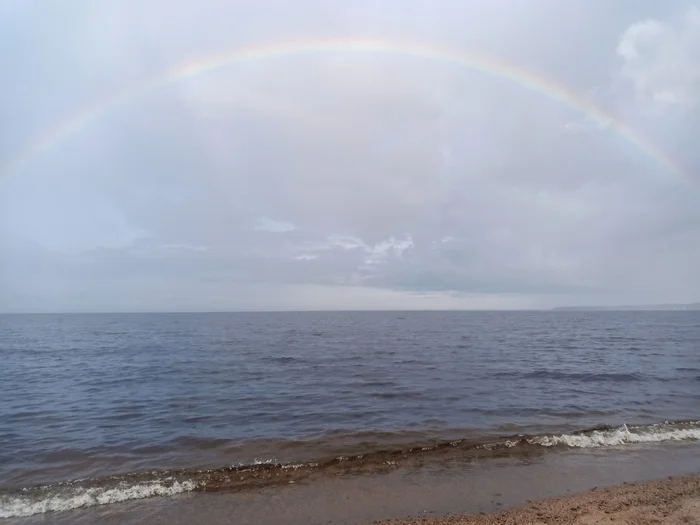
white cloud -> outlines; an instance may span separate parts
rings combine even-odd
[[[391,237],[373,244],[367,243],[358,237],[334,234],[329,236],[323,241],[305,241],[294,248],[302,252],[294,257],[298,260],[313,260],[318,258],[319,254],[332,251],[349,252],[354,252],[360,255],[356,269],[368,270],[371,266],[388,262],[391,258],[401,259],[407,251],[414,247],[414,242],[410,235],[404,235],[403,238]]]
[[[695,106],[700,100],[700,9],[692,6],[680,19],[669,22],[651,19],[638,22],[630,26],[621,36],[617,48],[617,53],[623,62],[620,75],[632,84],[636,97],[641,101],[651,101],[662,105]]]
[[[585,124],[583,120],[578,120],[572,121],[566,123],[564,127],[567,132],[576,134],[577,133],[583,133],[589,130],[589,126]]]
[[[370,266],[387,263],[392,258],[401,259],[406,251],[409,250],[415,246],[413,240],[410,235],[406,235],[403,239],[397,239],[393,236],[372,246],[365,246],[365,250],[369,253],[366,259],[365,257],[363,268],[372,267]]]

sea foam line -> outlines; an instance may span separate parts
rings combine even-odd
[[[660,442],[669,441],[679,441],[700,440],[700,428],[696,426],[689,426],[685,428],[681,428],[662,425],[656,425],[631,429],[626,425],[617,428],[602,430],[595,430],[588,433],[576,434],[568,434],[545,436],[539,436],[528,440],[529,443],[549,447],[561,445],[576,448],[594,448],[610,446],[618,446],[627,444]]]
[[[0,495],[0,518],[23,517],[54,511],[63,511],[80,508],[102,505],[158,496],[170,496],[191,491],[197,488],[198,484],[191,480],[179,481],[164,481],[144,482],[130,485],[123,481],[118,486],[104,487],[74,487],[67,491],[65,489],[53,494],[49,493],[37,498],[37,494],[26,494]]]

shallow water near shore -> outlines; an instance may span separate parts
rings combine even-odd
[[[700,443],[676,443],[663,445],[636,445],[623,448],[571,450],[519,458],[503,458],[466,462],[458,460],[441,461],[390,470],[383,473],[309,477],[299,482],[237,492],[189,493],[172,497],[135,500],[117,504],[3,520],[3,525],[75,524],[84,525],[101,523],[130,525],[161,524],[184,525],[194,523],[251,525],[265,523],[284,525],[361,525],[380,520],[498,512],[539,499],[566,495],[594,488],[700,472]]]

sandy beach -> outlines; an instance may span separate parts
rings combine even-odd
[[[568,497],[544,500],[536,502],[498,514],[486,515],[459,516],[435,519],[420,518],[409,520],[377,522],[383,525],[413,525],[419,523],[425,525],[520,525],[565,524],[587,525],[600,524],[635,525],[685,525],[700,524],[700,475],[642,483],[635,483],[604,489],[595,489]]]

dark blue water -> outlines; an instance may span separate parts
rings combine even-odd
[[[516,435],[555,435],[602,425],[651,425],[665,421],[700,420],[700,312],[367,312],[357,313],[58,315],[0,316],[0,486],[5,490],[90,476],[101,477],[150,469],[207,468],[272,459],[284,463],[329,456],[460,438],[474,442]],[[695,437],[694,429],[680,438]]]

